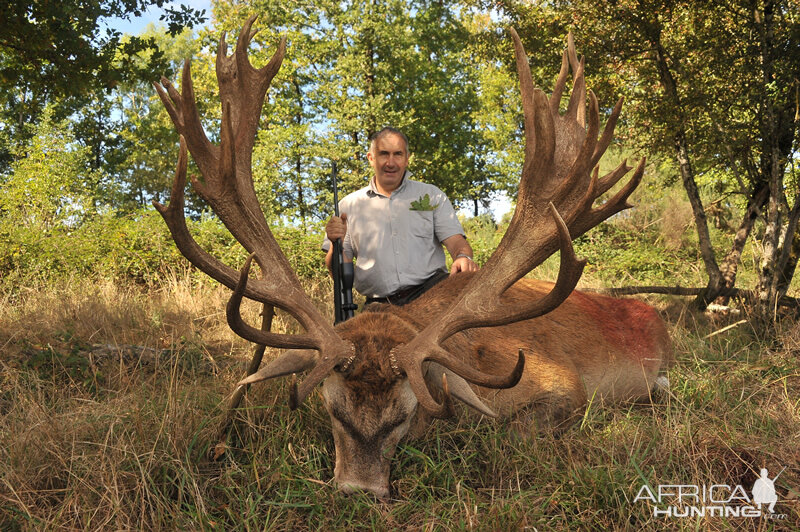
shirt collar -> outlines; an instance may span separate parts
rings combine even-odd
[[[404,174],[403,179],[400,184],[391,194],[395,194],[402,191],[406,186],[407,181],[412,175],[407,169]],[[376,187],[375,180],[375,176],[373,175],[369,183],[369,195],[374,196],[378,195],[383,196],[380,192],[378,192]]]

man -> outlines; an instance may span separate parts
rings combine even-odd
[[[323,246],[327,253],[325,261],[330,271],[333,258],[332,241],[342,237],[345,261],[356,258],[354,287],[367,298],[367,303],[384,302],[401,305],[414,299],[447,276],[444,253],[441,246],[445,246],[453,259],[450,274],[479,269],[472,259],[473,253],[451,203],[443,192],[435,186],[411,180],[407,168],[409,159],[408,140],[402,132],[394,128],[386,127],[372,136],[367,158],[375,173],[369,185],[345,197],[340,203],[341,217],[332,217],[326,227],[327,238]]]

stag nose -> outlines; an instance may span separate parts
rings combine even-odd
[[[337,481],[338,488],[345,494],[349,495],[361,492],[369,492],[373,494],[378,498],[385,499],[389,497],[390,492],[388,484],[385,485],[380,483],[364,482],[359,480],[351,479],[352,480],[341,481]]]

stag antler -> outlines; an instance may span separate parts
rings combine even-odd
[[[585,261],[576,260],[570,239],[580,235],[614,214],[628,207],[627,199],[639,183],[644,170],[643,158],[630,181],[613,197],[597,208],[593,208],[594,201],[616,183],[631,169],[625,162],[600,180],[596,166],[611,140],[622,102],[617,103],[599,140],[599,109],[594,93],[589,92],[588,130],[586,122],[586,92],[583,60],[578,62],[571,33],[562,60],[561,71],[549,101],[541,90],[534,88],[526,52],[514,28],[509,32],[513,38],[523,106],[525,131],[525,155],[516,208],[508,229],[497,249],[483,268],[478,271],[453,305],[429,325],[409,343],[395,348],[392,353],[399,367],[407,376],[420,404],[433,415],[446,416],[449,406],[437,403],[428,390],[423,375],[423,361],[434,361],[474,384],[494,388],[506,387],[518,381],[523,362],[522,353],[514,370],[508,377],[486,375],[444,349],[441,344],[455,333],[469,328],[502,325],[543,315],[560,305],[573,290],[582,273]],[[503,294],[508,288],[560,248],[561,264],[557,282],[549,294],[522,307],[503,304]],[[574,71],[573,87],[566,113],[560,115],[559,106],[570,68]]]
[[[251,31],[256,16],[251,16],[240,31],[234,55],[228,56],[225,35],[221,37],[216,62],[216,68],[223,113],[218,147],[206,138],[199,116],[194,95],[189,59],[184,64],[180,94],[165,77],[155,87],[181,137],[181,147],[170,201],[167,207],[153,202],[167,224],[180,251],[199,269],[234,291],[227,313],[230,326],[239,335],[253,342],[278,348],[313,349],[319,352],[314,363],[309,362],[307,353],[291,361],[282,360],[283,366],[299,371],[313,366],[311,373],[294,391],[290,403],[298,405],[326,375],[353,356],[354,345],[341,339],[305,293],[270,230],[256,197],[251,170],[252,152],[261,111],[270,83],[279,69],[285,53],[285,37],[267,65],[256,70],[249,61],[247,49],[256,31]],[[229,231],[251,254],[240,273],[203,251],[188,232],[184,216],[183,191],[186,179],[187,145],[205,181],[192,180],[193,187],[210,205]],[[301,335],[278,334],[259,330],[245,324],[238,313],[242,296],[287,310],[307,331]],[[248,274],[253,257],[266,275],[248,283]]]

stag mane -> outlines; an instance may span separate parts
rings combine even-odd
[[[360,401],[370,398],[395,384],[401,377],[392,367],[392,362],[388,356],[391,349],[407,341],[410,335],[417,331],[408,320],[394,313],[389,305],[374,305],[381,308],[370,309],[357,321],[345,321],[337,327],[337,331],[352,342],[359,351],[359,355],[353,363],[352,369],[345,374],[345,379]],[[380,330],[380,334],[374,333]]]

